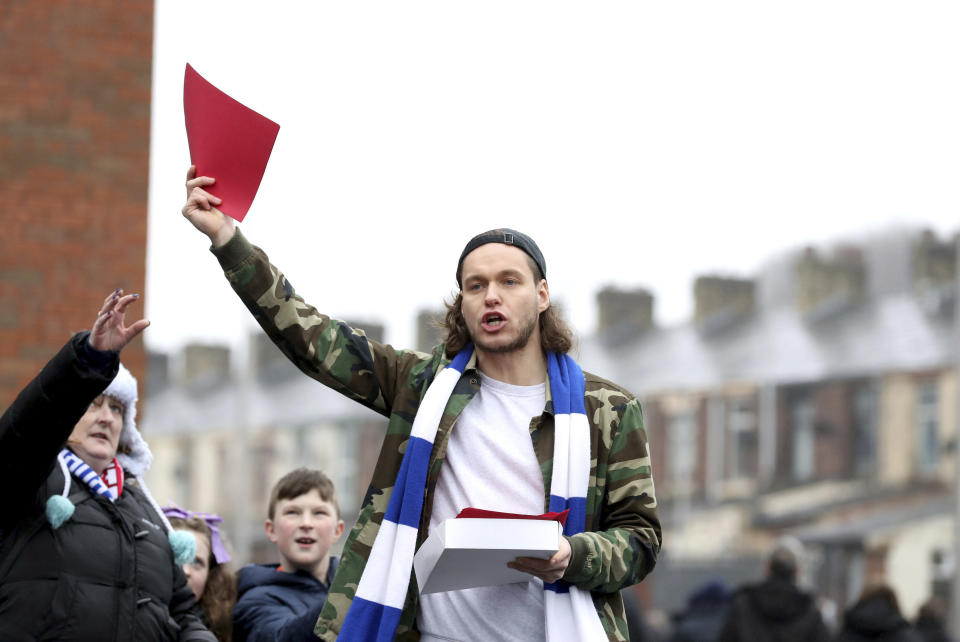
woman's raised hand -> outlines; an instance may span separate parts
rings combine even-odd
[[[118,352],[151,323],[147,319],[141,319],[136,321],[129,326],[125,326],[125,311],[130,304],[139,298],[138,294],[123,295],[123,289],[118,289],[107,296],[94,324],[88,340],[91,346],[97,350]]]

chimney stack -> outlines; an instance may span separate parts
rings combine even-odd
[[[596,295],[598,315],[597,333],[611,341],[617,343],[637,337],[644,332],[653,328],[653,295],[644,288],[621,289],[611,285],[600,290]]]
[[[838,248],[832,257],[822,257],[813,247],[807,248],[795,266],[794,301],[797,311],[810,321],[818,321],[831,317],[859,304],[864,300],[866,288],[866,271],[864,259],[859,249],[848,246]]]
[[[228,347],[215,345],[196,343],[190,343],[183,348],[183,362],[182,383],[188,385],[230,380],[230,351]]]
[[[169,387],[170,383],[170,359],[168,354],[161,352],[147,351],[146,385],[142,387],[151,395],[158,394]],[[146,397],[142,389],[141,394]]]
[[[437,325],[442,321],[445,316],[445,310],[437,309],[421,309],[418,313],[416,319],[416,350],[423,352],[430,352],[433,347],[444,340],[445,332]]]
[[[755,285],[752,280],[738,279],[719,276],[699,276],[694,283],[694,299],[695,303],[694,324],[702,331],[708,333],[724,330],[753,315],[755,308]]]
[[[926,229],[913,246],[911,256],[911,276],[912,290],[927,311],[936,314],[951,313],[954,309],[956,269],[956,235],[953,240],[941,242],[932,231]]]

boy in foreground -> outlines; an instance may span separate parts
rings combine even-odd
[[[246,640],[251,642],[311,639],[314,626],[326,600],[329,588],[337,567],[337,558],[329,555],[330,548],[340,537],[344,529],[332,482],[321,471],[299,468],[282,477],[272,489],[265,528],[268,537],[277,547],[281,564],[247,565],[238,574],[238,601],[233,613],[234,639],[240,642]]]

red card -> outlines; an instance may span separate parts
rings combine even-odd
[[[539,515],[535,515],[508,513],[468,507],[463,509],[456,517],[459,518],[481,518],[504,519],[520,519],[547,520],[558,521],[561,525],[565,525],[566,519],[569,513],[569,509],[559,512],[550,512]]]
[[[245,106],[218,89],[201,77],[191,65],[187,63],[184,78],[184,112],[191,162],[196,166],[197,176],[209,176],[216,179],[216,183],[205,189],[223,200],[219,209],[238,221],[242,221],[250,207],[258,189],[279,130],[279,125]]]

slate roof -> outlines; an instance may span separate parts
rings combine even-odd
[[[822,310],[816,319],[800,315],[792,306],[790,259],[782,259],[758,276],[758,308],[751,317],[729,324],[727,328],[706,332],[690,322],[670,327],[654,327],[624,342],[596,335],[581,340],[579,358],[584,368],[619,383],[639,395],[677,391],[709,390],[730,382],[779,385],[875,375],[890,372],[914,372],[955,366],[958,358],[952,292],[939,293],[939,299],[923,299],[909,289],[909,280],[900,274],[909,268],[909,255],[901,249],[892,252],[888,237],[880,247],[865,250],[869,275],[866,301],[853,305],[841,303],[832,310]]]

